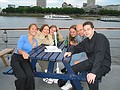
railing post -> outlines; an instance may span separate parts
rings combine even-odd
[[[6,30],[4,30],[3,34],[3,38],[2,36],[4,43],[5,41],[6,47],[7,48],[8,39]]]

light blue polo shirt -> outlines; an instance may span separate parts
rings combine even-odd
[[[36,39],[34,37],[34,42],[31,44],[28,40],[28,35],[23,35],[18,39],[17,46],[15,53],[18,54],[18,51],[19,49],[27,53],[29,53],[32,49],[33,44],[35,41],[37,45],[35,46],[38,46],[38,43]]]

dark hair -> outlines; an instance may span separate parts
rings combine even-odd
[[[86,25],[90,25],[93,30],[94,26],[92,22],[88,21],[84,23],[83,26],[84,27]]]
[[[69,41],[75,41],[75,37],[72,37],[69,32]],[[74,29],[76,32],[76,25],[72,25],[69,29],[70,31],[70,29]]]
[[[39,30],[42,32],[44,27],[46,26],[50,27],[49,26],[48,24],[43,24]]]
[[[52,25],[48,28],[51,29],[52,28],[56,28],[56,33],[58,30],[58,29],[56,25]]]
[[[71,29],[75,29],[76,31],[76,25],[72,25],[69,29],[70,30]]]
[[[30,30],[30,29],[34,24],[37,28],[38,30],[38,26],[34,23],[33,23],[28,26],[28,30]]]

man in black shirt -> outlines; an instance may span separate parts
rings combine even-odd
[[[87,38],[82,41],[82,42],[75,46],[71,49],[69,49],[69,51],[64,54],[64,57],[69,56],[70,56],[75,53],[86,52],[87,56],[88,56],[88,60],[86,60],[77,64],[73,66],[72,67],[72,68],[76,75],[79,72],[86,70],[87,70],[91,71],[87,74],[87,80],[89,87],[90,90],[97,90],[99,89],[98,80],[100,80],[102,76],[106,76],[104,75],[110,71],[111,62],[110,47],[108,39],[102,34],[98,33],[94,30],[94,27],[93,23],[88,21],[83,24],[84,30],[84,34]],[[75,90],[75,88],[73,84],[74,90]]]

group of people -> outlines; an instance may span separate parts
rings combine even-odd
[[[64,54],[64,57],[67,57],[72,56],[70,63],[70,64],[72,68],[76,75],[77,73],[85,70],[89,70],[89,72],[87,75],[87,81],[89,88],[89,90],[98,90],[99,83],[97,81],[103,76],[110,71],[111,61],[110,48],[108,39],[102,34],[97,33],[94,29],[94,26],[92,22],[88,21],[83,24],[73,25],[69,28],[69,47],[68,51]],[[30,24],[28,28],[28,34],[24,35],[21,36],[18,40],[16,49],[14,53],[11,58],[11,65],[13,69],[14,74],[17,79],[15,81],[16,90],[35,90],[34,72],[31,67],[29,56],[29,52],[36,47],[42,44],[51,45],[55,45],[55,39],[54,32],[56,32],[57,33],[58,41],[61,42],[64,40],[62,35],[60,34],[59,29],[56,25],[48,26],[50,25],[46,24],[42,25],[40,29],[37,28],[39,27],[35,24]],[[76,89],[72,81],[70,82],[68,82],[65,80],[57,80],[59,81],[58,85],[64,90],[68,90],[70,88],[72,88],[73,90],[77,90]],[[40,60],[38,62],[41,67],[42,72],[44,72],[46,71],[48,66],[48,62],[46,61],[47,62]],[[49,79],[46,80],[44,77],[43,81],[46,81],[51,84],[53,81]],[[66,83],[66,82],[69,84],[69,87],[67,88]],[[64,72],[67,73],[67,72],[68,71]]]

